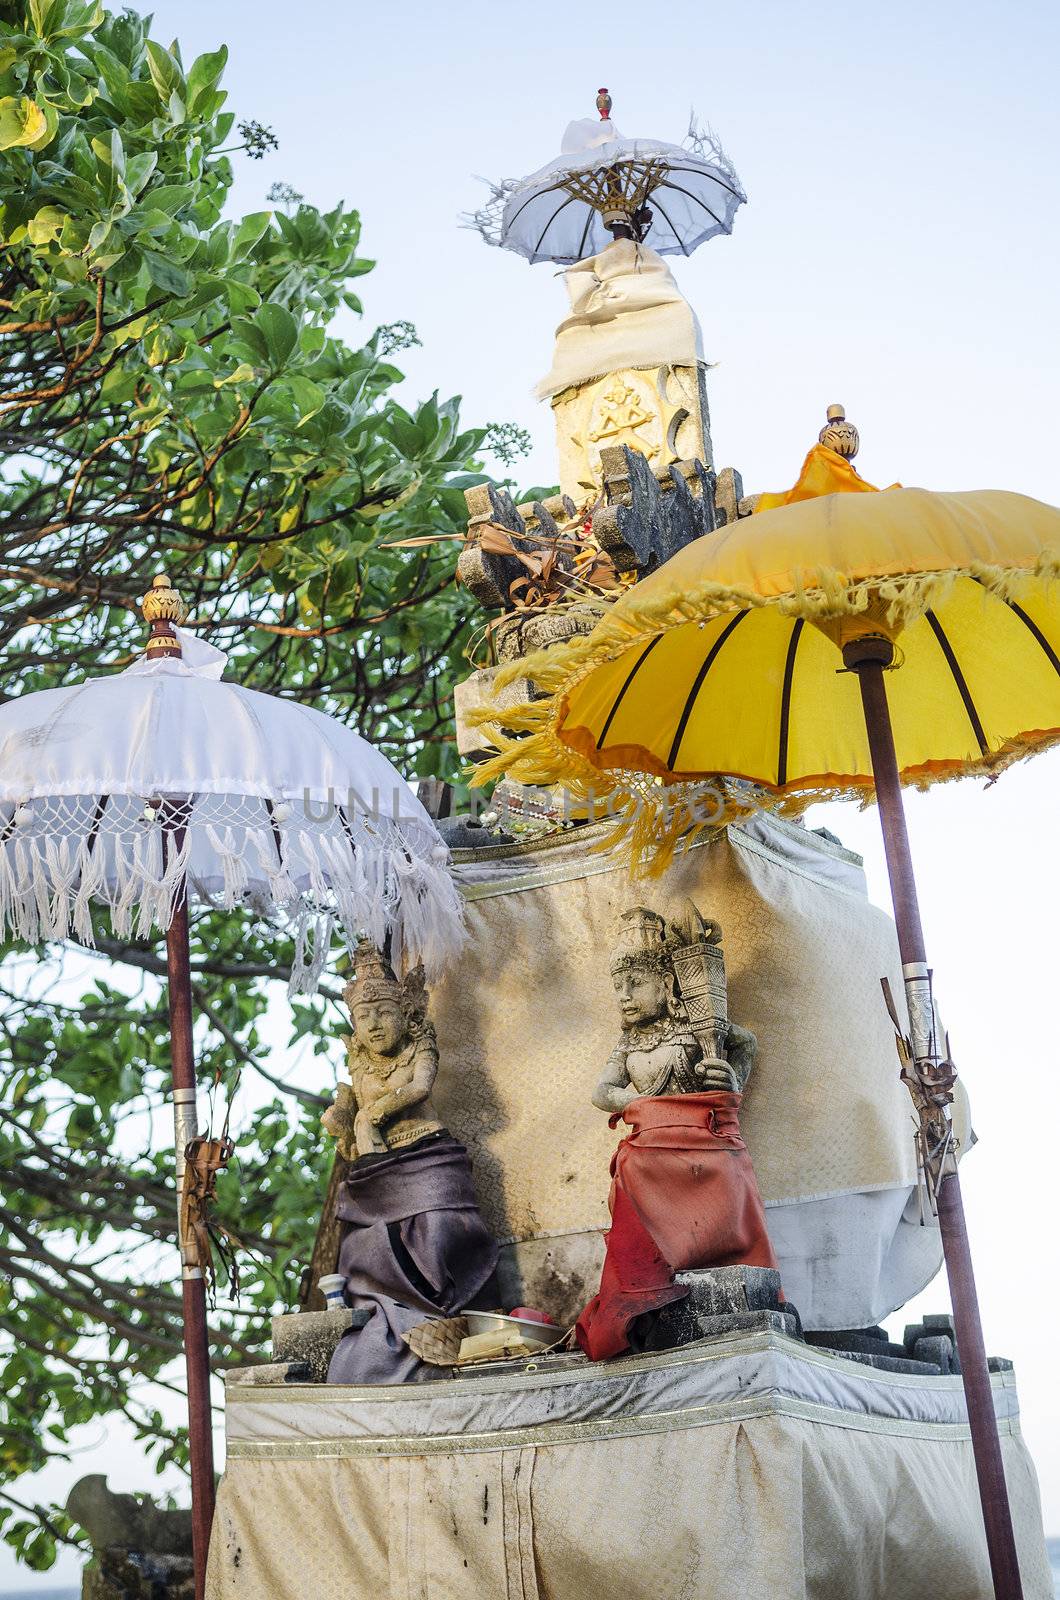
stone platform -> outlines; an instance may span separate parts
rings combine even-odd
[[[399,1600],[577,1600],[614,1593],[619,1573],[624,1600],[730,1600],[746,1594],[785,1600],[919,1600],[965,1600],[990,1594],[989,1573],[960,1377],[883,1371],[773,1331],[758,1330],[595,1364],[578,1355],[547,1356],[429,1383],[371,1387],[246,1384],[232,1373],[226,1387],[228,1456],[211,1546],[208,1600],[302,1600],[306,1594],[344,1593]],[[1006,1369],[991,1376],[1027,1600],[1052,1600],[1034,1469],[1021,1437],[1014,1373]]]

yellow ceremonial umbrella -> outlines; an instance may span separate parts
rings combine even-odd
[[[935,1034],[934,1011],[900,788],[973,773],[996,774],[1012,761],[1060,740],[1060,510],[1011,492],[935,493],[910,487],[871,491],[837,450],[821,444],[810,452],[799,485],[768,508],[693,542],[619,599],[590,634],[516,664],[546,697],[489,716],[500,754],[480,769],[477,782],[502,773],[526,783],[560,784],[590,801],[606,797],[632,830],[634,855],[655,849],[663,860],[688,827],[737,815],[757,802],[741,778],[789,807],[828,797],[875,794],[881,817],[909,1010],[909,1039],[896,1021],[904,1076],[920,1117],[919,1152],[942,1234],[996,1595],[1022,1595],[948,1113],[955,1075]]]

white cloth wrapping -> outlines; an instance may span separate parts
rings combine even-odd
[[[323,1600],[355,1594],[391,1600],[577,1600],[620,1592],[628,1600],[732,1600],[750,1594],[778,1600],[977,1600],[992,1593],[961,1380],[886,1374],[772,1334],[757,1334],[597,1365],[559,1362],[425,1386],[342,1388],[226,1386],[228,1457],[210,1549],[207,1600]],[[1006,1372],[992,1379],[1026,1600],[1052,1600],[1035,1474],[1020,1434],[1014,1377]]]
[[[901,970],[893,923],[867,900],[861,863],[849,852],[797,826],[764,815],[680,855],[661,880],[631,881],[623,864],[592,849],[606,829],[578,830],[547,842],[456,855],[454,873],[467,898],[471,940],[458,968],[433,990],[432,1006],[442,1057],[434,1100],[446,1124],[470,1151],[482,1214],[522,1276],[517,1303],[538,1304],[563,1319],[596,1291],[615,1134],[589,1098],[621,1030],[608,963],[618,917],[637,903],[676,917],[688,897],[722,925],[731,1018],[755,1032],[760,1047],[740,1115],[787,1291],[812,1329],[861,1327],[880,1320],[925,1286],[942,1264],[938,1228],[919,1226],[911,1101],[903,1085],[879,980],[886,975],[900,996]],[[966,1150],[970,1131],[964,1102],[957,1106],[957,1131]]]
[[[679,289],[665,261],[655,250],[628,240],[616,240],[595,256],[574,264],[564,275],[572,313],[557,326],[552,369],[536,388],[538,398],[548,398],[566,389],[624,369],[696,365],[704,360],[701,330],[693,309]]]
[[[351,942],[364,933],[379,945],[391,933],[398,965],[422,960],[435,977],[462,941],[462,909],[447,868],[448,853],[424,808],[389,761],[358,734],[313,708],[221,681],[225,654],[178,629],[185,657],[139,661],[126,671],[20,697],[0,708],[0,925],[29,942],[69,936],[92,942],[91,901],[105,902],[119,937],[168,926],[177,889],[186,879],[195,895],[223,908],[245,902],[262,912],[283,912],[295,920],[297,934],[296,987],[311,987],[326,952],[333,919]]]

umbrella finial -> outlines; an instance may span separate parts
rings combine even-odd
[[[602,86],[598,91],[596,101],[596,105],[602,121],[610,119],[610,114],[613,102],[608,89]]]
[[[157,574],[152,581],[151,588],[140,599],[139,603],[142,614],[152,629],[146,645],[148,659],[181,657],[182,649],[173,626],[182,622],[186,615],[186,609],[178,592],[165,574]]]
[[[830,404],[827,409],[827,422],[818,435],[820,443],[846,459],[852,460],[858,452],[860,443],[858,431],[854,425],[846,421],[845,407],[840,404]]]

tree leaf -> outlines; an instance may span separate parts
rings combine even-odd
[[[192,287],[192,278],[180,265],[160,253],[149,250],[143,250],[142,255],[150,278],[153,283],[170,294],[180,297],[190,295]]]
[[[199,56],[194,62],[187,75],[187,100],[188,108],[192,113],[196,112],[202,99],[214,90],[222,74],[228,58],[227,46],[222,45],[218,50]]]
[[[66,218],[66,213],[56,206],[45,206],[29,221],[27,229],[31,242],[37,245],[45,245],[58,238]]]
[[[0,97],[0,150],[29,145],[47,133],[48,123],[44,109],[28,96],[16,97]]]
[[[286,308],[273,302],[265,302],[255,312],[254,321],[264,335],[268,355],[275,368],[283,366],[296,346],[298,335],[298,328],[294,318]]]
[[[151,80],[163,105],[168,105],[171,96],[175,91],[183,96],[186,92],[186,85],[178,63],[172,55],[155,41],[148,39],[146,43],[146,57]]]

